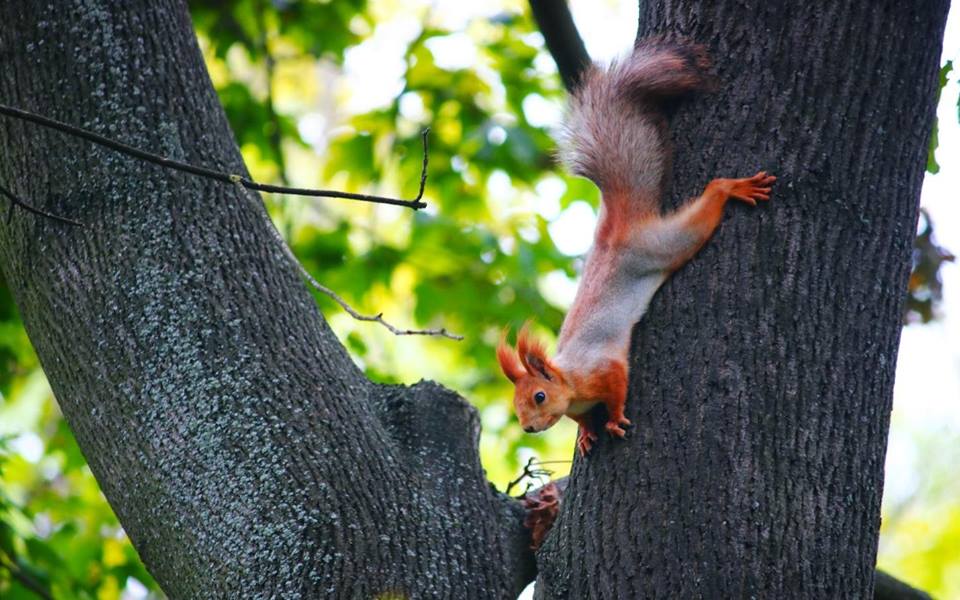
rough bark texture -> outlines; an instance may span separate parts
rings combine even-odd
[[[780,176],[770,206],[754,210],[734,206],[712,242],[666,285],[635,332],[627,416],[636,424],[626,442],[604,439],[586,460],[576,460],[560,517],[539,555],[538,595],[545,598],[866,598],[872,591],[887,431],[903,302],[931,119],[940,46],[948,2],[807,1],[737,2],[666,0],[641,3],[640,37],[659,32],[685,35],[709,46],[716,63],[720,90],[683,107],[672,122],[677,151],[670,205],[695,194],[714,176],[746,176],[763,167]]]
[[[231,187],[164,170],[28,124],[0,118],[0,180],[30,202],[86,223],[79,229],[16,211],[10,223],[0,223],[0,264],[61,407],[105,493],[152,574],[171,598],[364,597],[394,591],[418,597],[512,597],[533,576],[519,505],[494,493],[483,478],[476,449],[479,425],[474,411],[459,397],[429,383],[410,388],[373,386],[362,376],[324,322],[294,269],[270,237],[261,202]],[[5,102],[185,160],[244,173],[244,167],[202,61],[184,4],[175,0],[0,2],[0,88]]]

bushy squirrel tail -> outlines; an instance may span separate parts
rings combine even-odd
[[[571,171],[593,180],[604,193],[605,201],[611,201],[610,196],[655,204],[658,209],[666,177],[670,170],[671,151],[664,108],[672,101],[710,86],[709,60],[702,46],[680,41],[671,41],[658,37],[641,41],[630,55],[604,68],[593,66],[583,75],[580,85],[572,95],[560,142],[559,156]]]

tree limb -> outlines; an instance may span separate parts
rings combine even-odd
[[[35,207],[23,200],[1,185],[0,186],[0,194],[8,198],[11,203],[7,218],[8,224],[12,216],[14,207],[17,206],[29,212],[39,216],[77,226],[82,226],[81,222],[54,214]]]
[[[556,63],[565,88],[569,91],[575,89],[584,70],[591,64],[591,60],[574,22],[566,0],[528,0],[535,21],[544,37],[548,50]]]
[[[336,191],[296,188],[257,183],[242,176],[199,167],[144,151],[89,131],[60,122],[34,113],[0,104],[0,114],[24,120],[69,134],[151,163],[165,167],[224,182],[233,183],[247,190],[284,193],[295,195],[335,197],[385,204],[398,205],[418,209],[427,206],[421,201],[427,177],[428,157],[428,128],[422,131],[423,161],[418,193],[413,200],[402,200],[385,197]],[[302,276],[316,289],[334,300],[356,320],[380,323],[395,335],[417,335],[440,336],[459,341],[464,337],[449,332],[444,328],[421,330],[397,328],[383,319],[382,313],[375,315],[364,315],[355,310],[339,295],[313,278],[296,258],[275,228],[271,226],[271,230],[281,244],[286,255],[294,262]],[[82,225],[79,221],[59,216],[39,209],[22,200],[4,187],[0,186],[0,194],[11,200],[10,215],[14,206],[19,206],[29,212],[48,218],[74,225]]]
[[[555,526],[538,555],[538,597],[653,597],[668,589],[673,597],[802,597],[869,598],[873,589],[886,443],[903,304],[928,141],[908,132],[930,130],[947,1],[926,2],[922,10],[891,2],[883,19],[873,19],[877,5],[867,0],[840,3],[792,2],[641,1],[638,37],[677,35],[706,44],[715,59],[722,91],[681,106],[672,115],[670,138],[676,151],[663,208],[677,207],[712,177],[774,163],[784,184],[769,212],[732,215],[705,250],[657,292],[644,319],[633,329],[626,417],[636,425],[625,441],[601,438],[587,460],[574,459],[570,489]],[[861,48],[867,48],[880,70],[855,69]],[[811,22],[799,15],[814,10],[816,35],[811,38]],[[795,11],[773,23],[762,15]],[[873,97],[856,93],[859,89],[883,90]],[[824,153],[823,131],[829,131],[829,152]]]
[[[925,592],[909,585],[878,569],[875,574],[875,581],[874,600],[932,600],[931,596]]]
[[[25,571],[13,560],[3,554],[0,554],[0,566],[4,567],[10,573],[11,577],[20,583],[21,585],[35,594],[40,598],[44,600],[54,600],[53,597],[42,583],[36,580],[32,575]]]

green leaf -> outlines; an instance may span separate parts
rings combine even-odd
[[[935,156],[935,152],[938,147],[939,139],[938,122],[938,118],[934,115],[928,150],[928,154],[926,170],[933,174],[939,173],[940,167]],[[953,62],[949,60],[942,66],[939,74],[938,85],[935,104],[939,103],[941,93],[948,81],[949,75],[953,68]],[[960,118],[960,99],[958,99],[958,118]]]

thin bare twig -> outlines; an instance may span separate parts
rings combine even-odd
[[[250,194],[249,195],[256,205],[261,208],[263,216],[269,224],[269,230],[272,236],[282,249],[284,253],[296,267],[300,274],[313,288],[329,297],[339,304],[343,309],[355,319],[361,321],[375,322],[379,323],[396,335],[421,335],[445,337],[459,342],[465,338],[461,335],[452,333],[443,328],[418,330],[398,328],[383,319],[382,312],[375,315],[365,315],[357,311],[335,292],[317,281],[306,269],[293,253],[268,214],[265,206]],[[248,195],[245,189],[241,188],[243,194]]]
[[[145,151],[78,127],[70,125],[24,110],[0,104],[0,114],[16,118],[72,135],[130,156],[168,168],[227,183],[236,183],[250,190],[303,196],[340,198],[374,203],[404,206],[415,210],[426,207],[426,203],[422,201],[427,175],[428,154],[427,137],[429,129],[422,131],[423,155],[423,167],[418,195],[410,200],[406,200],[380,196],[329,190],[299,188],[259,183],[246,178],[238,174],[232,174],[189,164]]]
[[[563,464],[573,462],[568,460],[539,461],[536,457],[531,457],[523,468],[521,475],[515,479],[509,482],[504,493],[509,495],[514,486],[518,485],[522,480],[528,477],[534,477],[538,478],[551,476],[553,472],[552,470],[540,468],[544,465],[551,464]]]
[[[301,273],[314,288],[328,296],[336,302],[356,320],[373,322],[377,322],[385,327],[395,335],[417,335],[440,336],[459,341],[465,338],[461,335],[455,334],[448,331],[444,328],[417,330],[407,329],[400,329],[394,326],[383,319],[382,312],[375,315],[364,315],[356,311],[341,297],[337,293],[318,282],[300,265]]]
[[[333,197],[385,204],[404,206],[416,210],[426,206],[422,199],[427,178],[428,158],[428,127],[422,131],[423,159],[418,194],[413,200],[405,200],[371,195],[325,190],[308,189],[257,183],[237,174],[231,174],[193,165],[147,152],[89,131],[20,109],[0,104],[0,114],[17,118],[72,135],[111,149],[161,166],[228,183],[236,184],[245,190],[288,194],[292,195]],[[316,281],[303,266],[289,248],[267,213],[261,202],[254,202],[264,210],[264,216],[271,225],[270,230],[289,258],[312,287],[331,298],[355,319],[363,321],[378,322],[396,335],[421,335],[440,336],[459,341],[464,337],[451,333],[444,328],[420,330],[398,328],[383,319],[382,313],[375,315],[364,315],[355,310],[337,293]],[[6,195],[12,203],[36,214],[74,224],[81,223],[42,211],[21,200],[4,188],[0,187],[0,194]]]
[[[12,216],[14,206],[18,206],[27,211],[36,215],[77,226],[82,226],[81,222],[44,211],[31,205],[18,197],[0,184],[0,194],[8,198],[11,203],[7,218],[8,224]]]

